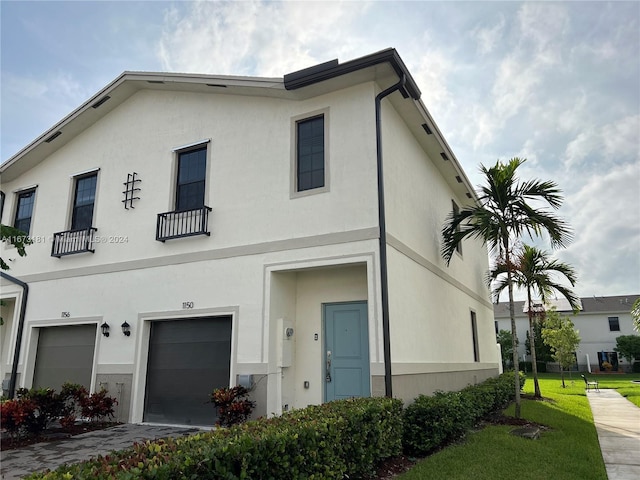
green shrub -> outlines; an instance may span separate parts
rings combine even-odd
[[[227,387],[215,389],[210,396],[210,401],[216,407],[218,419],[215,425],[220,426],[227,427],[245,422],[251,414],[256,404],[252,401],[246,398],[249,394],[249,389],[239,385],[231,388]]]
[[[402,423],[402,401],[384,398],[362,398],[337,401],[293,411],[276,418],[262,419],[187,437],[135,444],[132,448],[77,464],[62,466],[53,472],[32,474],[31,479],[153,479],[193,478],[202,479],[278,479],[282,478],[337,479],[362,477],[372,472],[377,462],[401,453]]]
[[[632,373],[640,373],[640,361],[637,361],[632,364]]]
[[[23,433],[27,432],[27,426],[32,420],[35,415],[36,405],[33,401],[23,398],[18,399],[4,400],[0,403],[0,422],[2,426],[13,439],[20,437]]]
[[[469,402],[465,401],[461,392],[437,392],[432,396],[420,395],[412,404],[407,407],[404,413],[404,448],[407,453],[414,455],[424,455],[462,436],[471,425],[473,416],[468,409]]]
[[[90,395],[82,395],[78,401],[81,411],[82,417],[89,418],[91,422],[102,421],[108,417],[112,418],[114,414],[114,406],[118,403],[116,399],[108,396],[106,390],[102,389],[100,392],[96,392]]]
[[[30,434],[37,435],[47,428],[59,417],[63,415],[65,407],[65,400],[51,388],[30,389],[20,388],[16,393],[18,399],[30,400],[35,404],[36,408],[33,415],[31,415],[26,419],[24,427]]]
[[[458,392],[437,392],[432,396],[421,395],[410,405],[405,410],[403,416],[404,431],[403,438],[403,445],[405,452],[411,455],[424,455],[435,450],[460,437],[483,417],[494,411],[505,408],[514,396],[514,384],[515,378],[513,372],[508,372],[497,377],[489,379],[478,385],[469,386]],[[524,388],[525,376],[520,372],[520,385]]]

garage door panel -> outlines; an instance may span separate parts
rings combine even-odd
[[[216,422],[215,409],[209,401],[209,395],[216,388],[229,386],[231,346],[231,316],[203,318],[152,322],[151,327],[145,401],[144,421],[150,422],[189,425],[212,425]]]
[[[179,368],[183,367],[188,368],[192,368],[203,358],[211,357],[214,363],[217,362],[228,363],[229,349],[229,341],[225,342],[210,342],[208,343],[200,342],[192,344],[185,343],[164,345],[154,345],[154,357],[156,368],[166,369]]]
[[[40,328],[36,357],[33,386],[35,388],[52,388],[59,391],[64,382],[78,383],[89,389],[91,384],[95,346],[96,327],[94,323],[87,325],[74,325]]]

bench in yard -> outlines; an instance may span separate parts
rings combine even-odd
[[[589,389],[593,389],[598,392],[599,392],[599,388],[598,383],[597,381],[590,381],[587,379],[585,375],[581,375],[585,383],[587,391],[591,390]]]

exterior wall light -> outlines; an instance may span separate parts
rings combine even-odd
[[[100,326],[103,336],[108,337],[109,337],[110,334],[109,333],[110,326],[105,322]]]
[[[125,321],[121,326],[123,334],[128,337],[129,337],[131,333],[130,330],[130,325]]]

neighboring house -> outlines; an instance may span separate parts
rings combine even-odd
[[[555,307],[557,311],[570,317],[581,339],[576,355],[579,370],[595,372],[603,370],[602,362],[606,361],[612,364],[614,370],[627,371],[631,370],[631,365],[615,352],[616,338],[623,335],[638,334],[634,329],[630,312],[633,304],[640,295],[623,295],[604,297],[584,297],[579,300],[581,304],[578,313],[574,315],[567,301],[563,299],[552,301],[547,308]],[[518,351],[521,359],[526,353],[525,342],[528,329],[528,319],[525,301],[515,302],[516,322],[516,329],[519,341]],[[504,330],[511,331],[508,302],[501,302],[494,305],[495,323],[495,331]],[[527,355],[527,360],[532,359]],[[553,368],[553,364],[548,365]]]
[[[475,192],[421,100],[418,88],[394,48],[344,63],[328,62],[277,78],[126,72],[0,167],[5,203],[1,222],[18,226],[34,239],[24,259],[5,244],[1,252],[12,268],[2,276],[3,315],[1,372],[4,388],[58,386],[68,379],[96,390],[103,386],[119,398],[119,418],[132,422],[209,425],[216,419],[207,395],[216,387],[249,384],[260,416],[340,398],[391,394],[409,401],[420,393],[460,388],[498,374],[491,297],[483,281],[488,267],[487,249],[478,241],[465,241],[448,267],[440,255],[442,223],[453,208],[475,202]],[[378,120],[376,96],[382,93]]]

